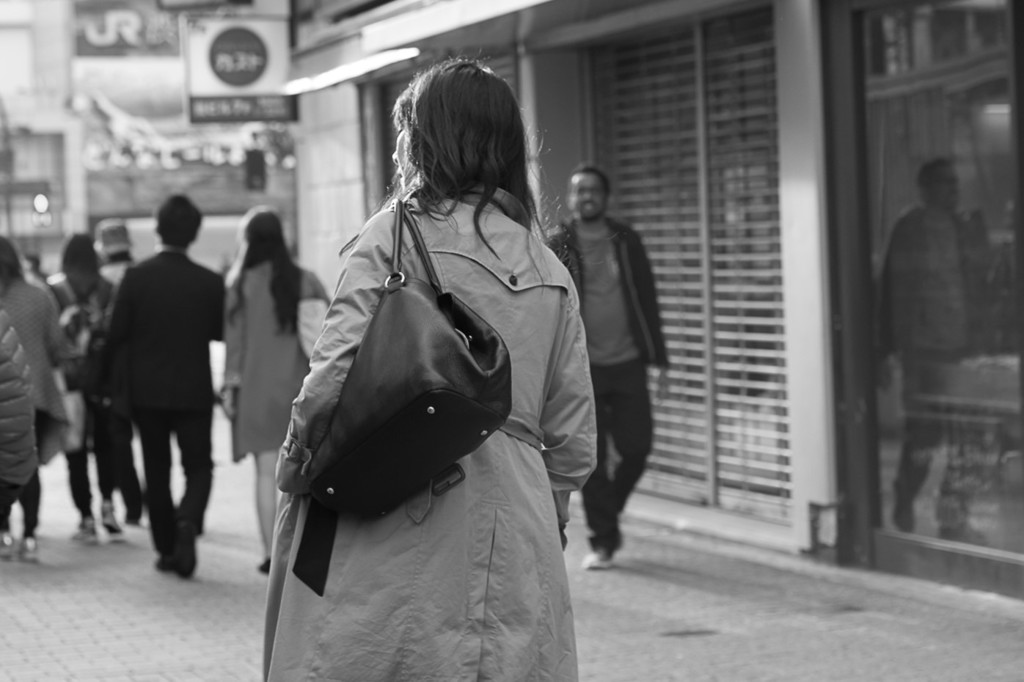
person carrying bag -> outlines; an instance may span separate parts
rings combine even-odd
[[[536,215],[528,181],[526,139],[519,108],[509,84],[475,61],[453,60],[433,66],[413,81],[394,106],[400,185],[393,198],[343,251],[340,276],[278,459],[277,480],[282,491],[268,589],[264,668],[268,681],[313,676],[335,679],[577,679],[574,627],[560,532],[568,521],[568,494],[580,489],[595,465],[596,441],[593,396],[577,295],[567,271],[534,231]],[[485,625],[502,622],[500,635]]]

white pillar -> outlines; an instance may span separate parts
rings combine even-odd
[[[793,537],[798,548],[807,549],[812,545],[809,504],[831,505],[836,501],[833,394],[831,367],[827,238],[825,205],[824,106],[822,87],[822,58],[817,0],[775,0],[775,18],[780,165],[780,215],[783,264],[792,483]],[[826,526],[818,538],[829,539]],[[827,526],[834,520],[834,514],[823,519]]]

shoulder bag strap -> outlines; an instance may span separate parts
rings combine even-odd
[[[394,206],[395,216],[395,222],[393,239],[392,260],[392,276],[402,275],[402,270],[401,251],[403,227],[406,221],[407,207],[402,199],[397,199]]]
[[[416,219],[405,210],[401,217],[407,224],[408,229],[413,239],[416,250],[425,268],[427,275],[429,281],[438,294],[442,293],[440,281],[415,220]]]

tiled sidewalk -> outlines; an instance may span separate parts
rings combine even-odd
[[[896,680],[910,682],[975,680],[1021,682],[1024,678],[1024,602],[948,588],[906,578],[818,565],[801,558],[711,540],[641,519],[642,496],[631,502],[625,545],[612,570],[592,573],[579,568],[587,544],[577,504],[566,557],[575,611],[581,681],[586,682],[715,682]],[[165,682],[260,680],[265,578],[255,570],[261,558],[253,505],[253,463],[230,463],[227,423],[218,415],[215,425],[215,481],[196,576],[190,581],[153,570],[155,557],[146,529],[128,528],[126,543],[85,547],[70,541],[78,520],[68,491],[65,461],[59,458],[43,470],[43,501],[39,565],[0,562],[0,682],[84,680]],[[686,517],[686,506],[672,513]]]
[[[65,460],[60,456],[42,470],[43,497],[39,538],[41,563],[0,562],[0,681],[61,680],[261,680],[261,641],[265,577],[256,570],[261,558],[253,501],[253,464],[247,461],[236,465],[230,462],[226,424],[219,415],[215,430],[215,475],[205,534],[198,542],[199,564],[194,578],[188,581],[154,570],[154,556],[147,528],[126,528],[126,542],[84,546],[70,540],[79,520],[70,498]],[[16,507],[12,526],[17,535],[20,531],[20,513]]]

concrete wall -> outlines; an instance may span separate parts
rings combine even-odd
[[[297,167],[297,242],[299,262],[317,274],[327,289],[332,292],[339,273],[339,251],[360,229],[366,220],[363,137],[361,122],[359,89],[355,83],[347,82],[299,97],[300,122],[295,128]],[[358,41],[348,41],[336,44],[303,57],[293,64],[293,72],[318,73],[361,56]]]
[[[582,81],[581,56],[575,51],[564,50],[524,55],[520,59],[520,96],[528,132],[531,138],[538,208],[544,226],[555,226],[560,216],[568,217],[564,207],[564,197],[569,171],[584,157],[586,146],[586,130]]]

